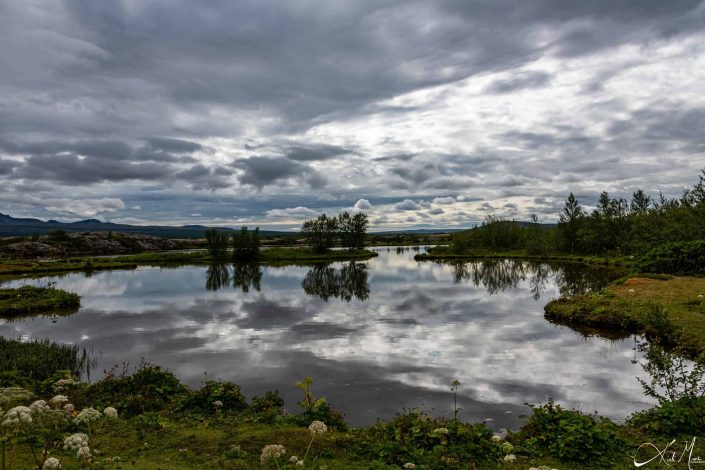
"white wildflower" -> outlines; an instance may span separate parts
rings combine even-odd
[[[87,435],[83,433],[76,433],[69,436],[64,439],[64,444],[63,449],[67,451],[76,451],[84,446],[88,446],[88,441],[89,439]]]
[[[18,406],[9,410],[4,416],[4,420],[2,425],[6,427],[17,427],[21,424],[28,425],[32,423],[32,419],[31,412],[30,408],[23,406]]]
[[[635,291],[636,290],[632,288],[627,291],[630,293],[634,293]]]
[[[76,456],[77,456],[77,459],[83,459],[90,460],[91,458],[91,453],[90,449],[87,444],[78,449]]]
[[[42,400],[35,400],[29,407],[33,414],[36,415],[41,414],[47,411],[51,411],[51,407],[47,405],[46,401]]]
[[[501,447],[502,452],[506,454],[510,454],[514,449],[514,447],[511,443],[507,442],[504,442]]]
[[[443,435],[447,435],[449,432],[447,428],[435,428],[431,433],[431,435],[438,436]]]
[[[55,396],[49,400],[49,404],[55,408],[57,409],[61,408],[69,401],[67,397],[63,395],[57,395]]]
[[[67,390],[76,384],[76,382],[71,378],[67,378],[69,379],[61,379],[54,383],[52,387],[52,388],[55,393],[59,393]]]
[[[326,424],[321,421],[314,421],[310,424],[309,429],[313,435],[320,435],[326,433],[328,429],[327,428]]]
[[[75,410],[75,408],[73,404],[67,403],[69,404],[64,405],[62,408],[63,411],[69,414],[73,414]]]
[[[298,460],[300,461],[296,462],[295,466],[299,467],[303,467],[304,465],[304,461],[302,460]]]
[[[502,436],[498,434],[493,434],[493,436],[491,438],[492,441],[495,442],[499,442],[503,440]]]
[[[289,462],[294,464],[297,463],[298,459],[298,457],[296,456],[292,456],[289,458]]]
[[[91,407],[87,408],[84,408],[78,415],[74,420],[77,424],[88,423],[96,421],[102,416],[98,411]]]
[[[414,463],[408,462],[409,463],[405,463],[403,467],[405,469],[415,469],[416,467],[416,465]]]
[[[103,415],[110,418],[117,418],[118,414],[117,410],[113,407],[106,407],[103,411]]]
[[[48,457],[44,462],[43,467],[42,465],[42,470],[60,470],[61,466],[60,462],[57,458],[53,457]]]
[[[271,444],[266,446],[262,449],[261,456],[261,463],[265,463],[271,460],[276,460],[286,454],[285,446],[276,444]]]
[[[214,407],[219,408],[221,408],[223,406],[223,402],[219,400],[217,400],[213,402]]]
[[[504,461],[507,462],[513,462],[516,460],[516,456],[513,454],[509,454],[504,457]]]

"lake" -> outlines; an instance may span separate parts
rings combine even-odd
[[[552,264],[502,260],[445,264],[413,261],[418,249],[383,247],[377,258],[357,263],[336,263],[326,266],[194,266],[80,273],[4,283],[11,286],[55,282],[57,287],[80,293],[83,307],[72,316],[0,322],[0,334],[12,338],[48,338],[54,341],[79,344],[89,350],[96,361],[90,378],[101,379],[104,370],[127,361],[132,369],[143,359],[168,369],[194,388],[206,378],[238,382],[248,398],[279,388],[289,410],[297,412],[302,393],[293,385],[307,375],[313,377],[313,394],[326,397],[354,425],[365,425],[412,407],[422,406],[437,416],[452,416],[451,382],[460,380],[458,400],[461,420],[473,422],[486,420],[490,428],[518,428],[520,416],[530,411],[525,403],[547,402],[549,396],[562,405],[619,419],[650,405],[635,377],[644,377],[635,348],[636,337],[614,341],[584,335],[544,320],[543,305],[563,292],[575,293],[604,286],[615,275],[611,271],[572,264]]]

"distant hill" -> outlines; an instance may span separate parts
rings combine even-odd
[[[68,233],[91,232],[105,232],[128,233],[147,235],[165,238],[202,238],[207,227],[199,225],[173,226],[142,226],[104,222],[94,219],[88,219],[75,222],[61,222],[54,220],[44,221],[32,218],[17,218],[0,213],[0,237],[23,236],[28,236],[34,233],[43,235],[55,230],[63,230]],[[275,231],[260,230],[261,237],[288,236],[299,235],[295,233]],[[230,228],[218,227],[219,230],[230,232],[236,229]]]

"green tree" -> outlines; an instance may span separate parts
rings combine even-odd
[[[206,247],[208,252],[213,258],[220,259],[224,258],[227,252],[228,242],[228,234],[222,230],[218,230],[214,228],[210,228],[205,231]]]
[[[330,218],[325,214],[321,214],[318,218],[305,221],[302,226],[301,232],[305,236],[309,243],[316,252],[324,252],[334,246],[338,233],[338,220],[336,217]]]
[[[260,255],[260,242],[259,227],[256,227],[255,230],[250,233],[247,227],[243,225],[239,232],[234,232],[233,235],[234,257],[235,261],[244,262],[256,261]]]
[[[646,213],[649,209],[651,205],[651,198],[645,194],[643,190],[639,189],[633,193],[630,207],[632,214],[641,214]]]
[[[341,244],[350,250],[360,250],[365,247],[367,228],[369,223],[367,215],[361,212],[356,213],[351,216],[348,212],[344,212],[338,215],[338,228]]]
[[[576,198],[571,191],[565,203],[563,210],[559,216],[559,222],[558,227],[561,238],[562,245],[565,250],[571,253],[575,253],[578,243],[578,232],[585,216],[584,211]]]

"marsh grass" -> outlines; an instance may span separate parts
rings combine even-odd
[[[17,288],[10,288],[0,289],[0,317],[9,318],[17,317],[40,313],[49,314],[62,314],[74,312],[80,307],[80,296],[77,294],[58,289],[51,285],[43,287],[30,286],[28,285]]]

